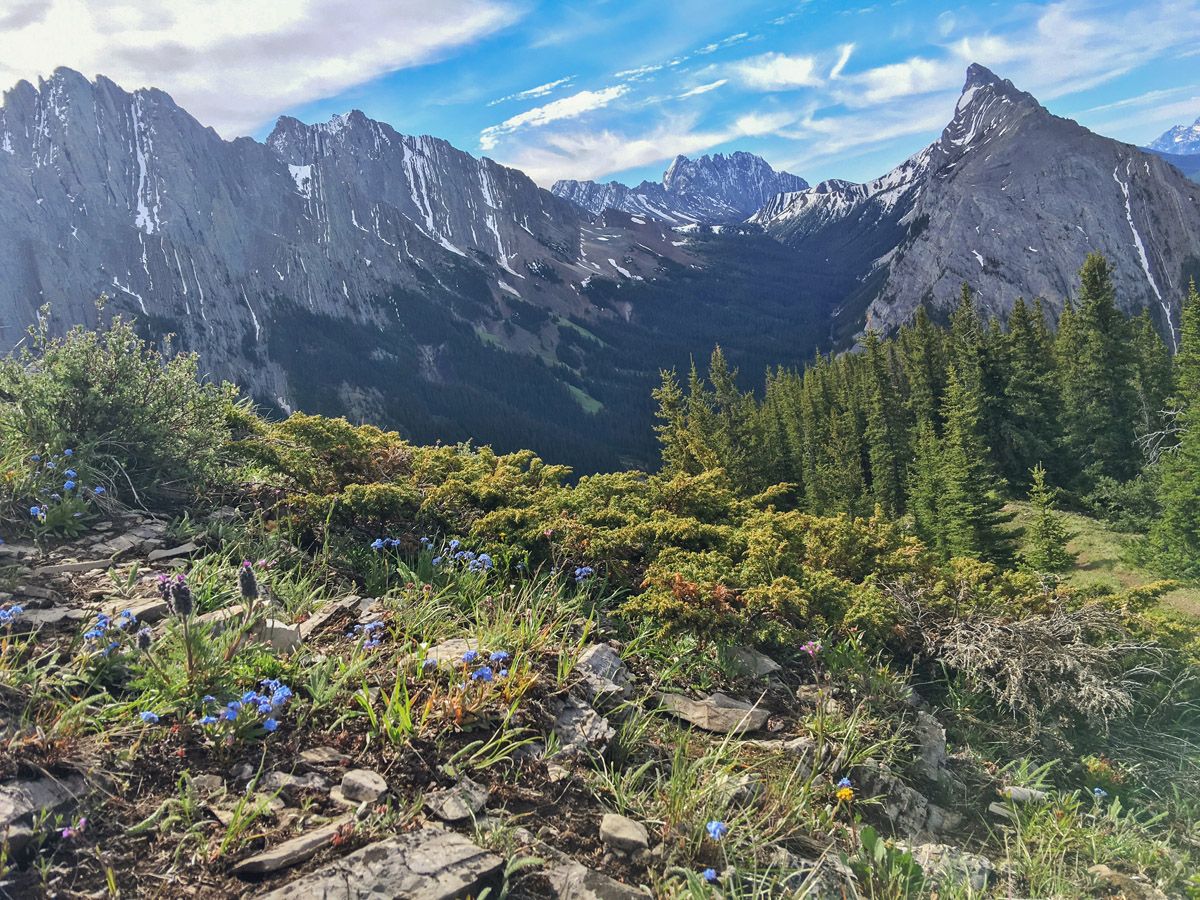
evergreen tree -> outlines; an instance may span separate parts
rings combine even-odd
[[[924,419],[917,424],[912,441],[913,453],[908,472],[907,508],[913,519],[914,530],[929,549],[943,557],[948,556],[942,512],[946,494],[941,449],[935,428],[930,420]]]
[[[1020,555],[1023,566],[1035,572],[1044,573],[1059,573],[1071,568],[1075,561],[1075,556],[1066,549],[1071,537],[1056,509],[1056,490],[1047,483],[1045,469],[1039,464],[1031,470],[1031,485],[1028,498],[1033,510],[1032,520],[1025,531],[1023,548]]]
[[[1011,535],[1004,526],[1013,516],[1004,514],[999,482],[992,471],[987,449],[981,437],[978,389],[959,376],[957,366],[952,364],[949,371],[946,395],[943,403],[944,435],[941,443],[944,490],[941,514],[941,539],[949,556],[972,556],[1003,563],[1012,556]]]
[[[1100,475],[1125,480],[1136,474],[1139,459],[1133,434],[1137,407],[1135,388],[1136,368],[1131,346],[1130,326],[1116,306],[1110,266],[1101,254],[1091,253],[1080,270],[1079,306],[1070,318],[1064,312],[1065,329],[1061,322],[1057,354],[1060,365],[1062,414],[1066,452],[1083,476],[1081,488]]]
[[[866,440],[873,501],[888,518],[900,516],[903,508],[906,447],[905,424],[902,417],[902,407],[898,399],[888,345],[884,344],[874,332],[868,332],[865,344],[866,370]]]
[[[1180,331],[1180,345],[1174,361],[1174,407],[1181,410],[1189,400],[1193,402],[1200,396],[1200,296],[1194,279],[1189,283],[1189,290],[1184,302]]]
[[[673,475],[695,471],[695,462],[688,450],[687,424],[684,395],[674,370],[661,370],[661,385],[653,391],[652,396],[659,403],[656,417],[658,421],[654,429],[659,441],[663,470]]]
[[[912,422],[926,421],[936,426],[940,425],[940,405],[944,393],[946,365],[943,330],[937,327],[929,317],[925,307],[921,306],[917,311],[912,324],[901,329],[899,341],[902,367],[907,386],[907,406]]]
[[[1162,433],[1165,423],[1164,415],[1172,387],[1172,363],[1169,349],[1159,335],[1148,311],[1144,311],[1133,324],[1134,340],[1134,354],[1137,372],[1136,379],[1137,413],[1135,432],[1139,436]]]
[[[1159,565],[1166,574],[1187,579],[1200,579],[1200,301],[1193,281],[1183,308],[1180,349],[1176,357],[1175,380],[1175,424],[1178,434],[1178,444],[1162,458],[1158,497],[1161,513],[1151,530],[1150,545]]]
[[[999,444],[995,447],[998,469],[1010,485],[1019,486],[1026,484],[1032,467],[1052,457],[1059,440],[1056,418],[1057,393],[1053,377],[1053,360],[1049,351],[1044,320],[1040,321],[1040,306],[1031,314],[1023,298],[1017,298],[1010,316],[1008,332],[1005,339],[1007,368],[1004,373],[1003,398],[1004,413],[999,428]]]

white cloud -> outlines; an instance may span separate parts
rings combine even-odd
[[[719,88],[728,83],[728,79],[719,79],[709,83],[696,86],[678,95],[677,99],[684,99],[704,94]]]
[[[943,38],[948,37],[955,29],[957,22],[955,15],[949,11],[945,11],[940,14],[937,19],[937,26],[939,35]]]
[[[783,54],[772,52],[745,59],[733,65],[732,69],[745,85],[756,90],[774,91],[822,85],[822,79],[817,73],[817,62],[815,57]]]
[[[497,125],[486,128],[480,133],[480,147],[485,150],[494,149],[500,137],[527,127],[540,127],[559,120],[575,118],[589,112],[603,108],[630,91],[629,85],[619,84],[598,90],[584,90],[572,95],[529,110],[512,117]]]
[[[841,46],[839,58],[830,72],[829,77],[830,81],[838,79],[841,75],[855,48],[855,43],[848,43]]]
[[[328,97],[398,69],[429,62],[518,19],[517,7],[508,0],[444,0],[436,4],[412,0],[137,0],[23,0],[15,7],[7,0],[0,18],[0,84],[46,75],[62,64],[89,75],[104,74],[128,88],[153,85],[167,91],[194,116],[229,136],[249,133],[288,107]]]
[[[750,32],[741,32],[731,35],[719,41],[708,44],[696,51],[696,55],[707,55],[722,49],[744,41],[750,37]]]
[[[856,107],[874,106],[899,98],[945,90],[956,81],[961,82],[964,66],[959,59],[934,60],[918,57],[913,57],[903,62],[881,66],[841,79],[840,83],[847,86],[838,90],[838,99],[849,106]]]
[[[487,106],[494,106],[509,101],[539,98],[548,95],[556,89],[573,81],[574,76],[568,76],[529,89],[508,95],[489,102]]]

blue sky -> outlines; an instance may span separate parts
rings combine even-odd
[[[1200,0],[1064,0],[1052,3],[962,3],[914,0],[776,2],[772,0],[348,0],[141,0],[10,0],[0,12],[0,82],[47,73],[60,64],[109,75],[128,87],[158,85],[223,135],[268,133],[277,113],[314,121],[356,107],[406,133],[429,133],[526,171],[546,186],[556,178],[657,179],[671,156],[746,149],[814,182],[831,176],[860,180],[881,174],[934,138],[951,115],[968,63],[978,60],[1035,95],[1053,111],[1113,137],[1144,144],[1169,126],[1200,117]]]

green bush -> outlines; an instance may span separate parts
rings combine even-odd
[[[134,502],[179,498],[224,481],[221,456],[229,440],[227,416],[237,397],[233,386],[203,382],[199,376],[197,355],[156,348],[139,337],[131,325],[116,316],[107,328],[92,332],[78,325],[60,337],[51,337],[45,312],[20,351],[0,363],[0,427],[7,452],[26,455],[49,448],[82,450],[98,473],[104,474],[115,492]]]

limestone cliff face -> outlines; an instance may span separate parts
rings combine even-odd
[[[96,322],[95,298],[105,292],[111,310],[134,314],[156,332],[175,331],[185,346],[200,351],[212,374],[235,378],[258,394],[288,405],[289,378],[272,349],[277,319],[293,311],[364,325],[404,322],[406,302],[418,296],[486,341],[525,353],[553,351],[553,329],[527,331],[513,307],[527,302],[553,315],[617,315],[593,307],[578,287],[588,275],[622,281],[653,276],[664,258],[687,259],[662,229],[606,229],[594,217],[537,186],[522,173],[465,153],[436,138],[406,136],[355,111],[314,126],[283,117],[265,144],[244,138],[226,142],[156,89],[127,92],[103,76],[93,82],[67,68],[35,87],[26,81],[5,93],[0,114],[0,325],[5,346],[15,344],[42,304],[50,303],[56,324]]]
[[[1095,134],[1072,121],[1051,115],[1031,96],[981,66],[972,65],[952,119],[938,140],[886,175],[864,185],[833,181],[775,199],[751,219],[806,256],[827,259],[854,277],[844,294],[844,310],[873,328],[891,329],[909,319],[922,302],[944,310],[955,304],[963,281],[971,284],[987,312],[1004,315],[1017,297],[1043,297],[1057,310],[1073,290],[1078,269],[1089,251],[1102,251],[1115,265],[1119,299],[1130,311],[1150,307],[1164,335],[1176,333],[1187,276],[1200,267],[1200,189],[1157,155]]]

